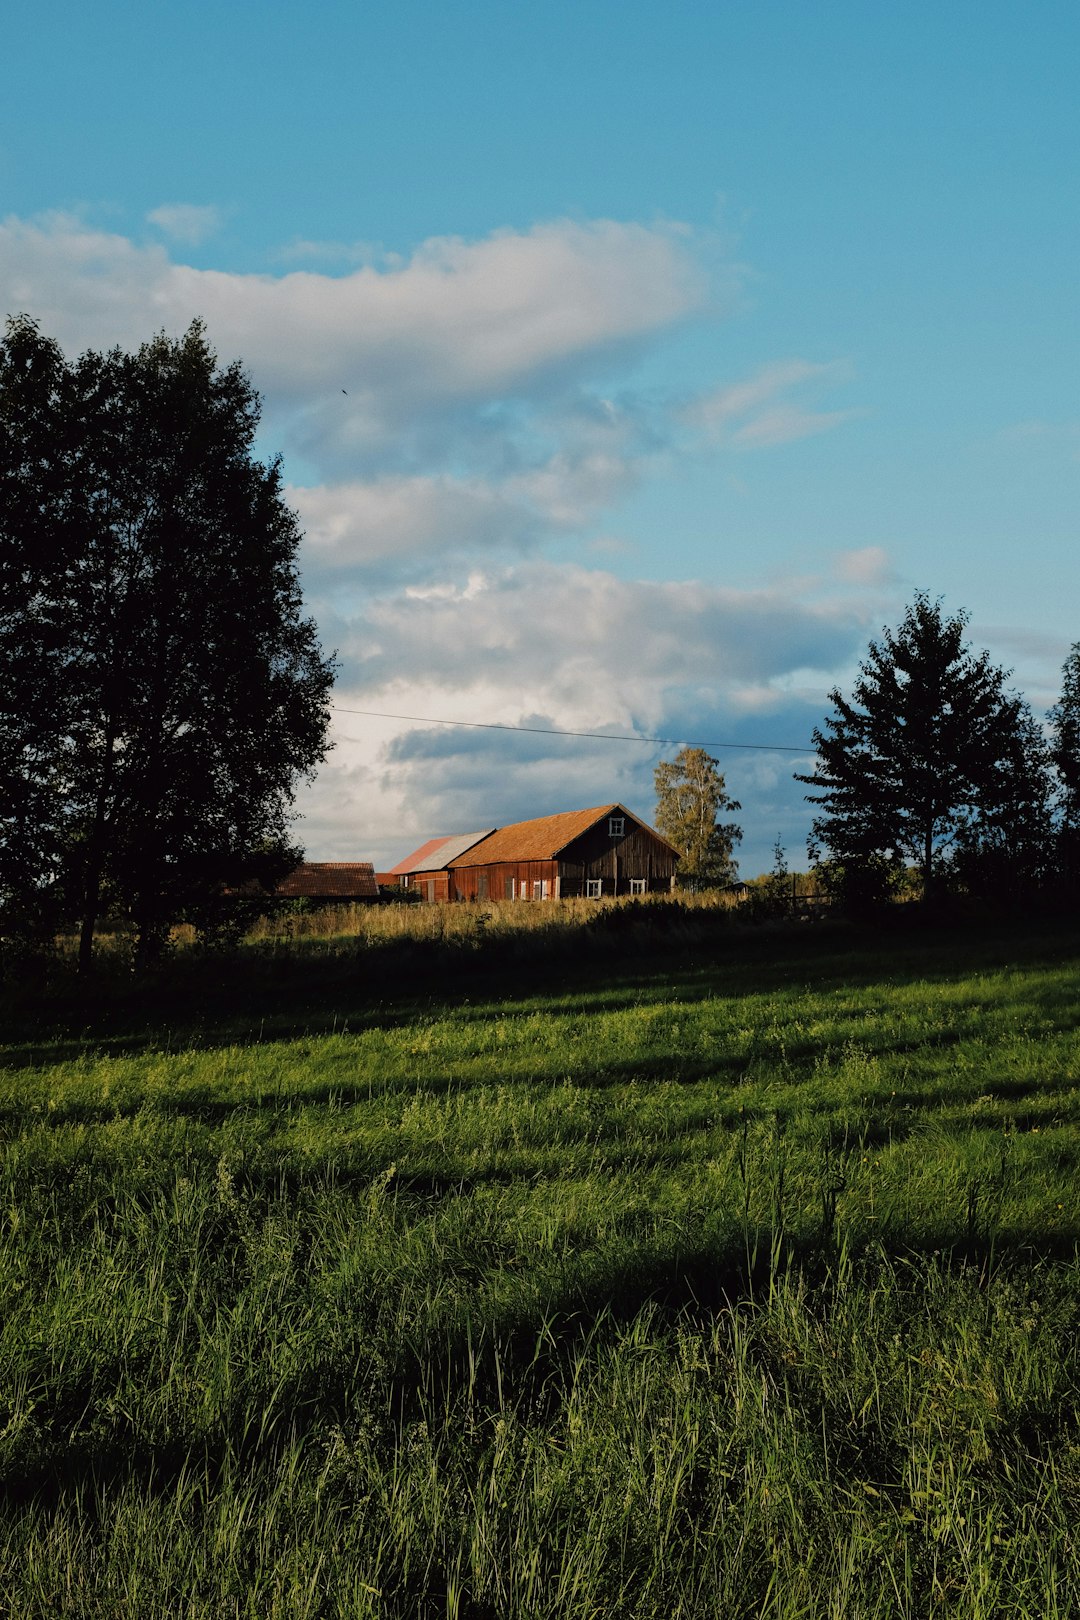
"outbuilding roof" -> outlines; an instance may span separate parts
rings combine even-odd
[[[638,826],[646,825],[619,803],[614,803],[588,809],[561,813],[509,825],[493,832],[483,842],[445,863],[454,868],[503,862],[553,859],[571,843],[605,817],[613,814],[622,815]]]
[[[274,893],[281,898],[305,898],[378,899],[379,893],[372,862],[303,862],[277,884]]]
[[[494,829],[484,829],[473,833],[448,835],[431,839],[390,869],[390,876],[399,877],[423,871],[442,870],[448,866],[454,858],[462,855],[474,845],[487,838]]]

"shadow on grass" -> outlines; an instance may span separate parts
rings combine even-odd
[[[978,1098],[971,1083],[909,1083],[890,1093],[857,1091],[844,1100],[813,1095],[814,1070],[787,1077],[782,1094],[770,1083],[767,1097],[755,1098],[756,1082],[739,1059],[688,1061],[659,1054],[625,1063],[606,1062],[584,1070],[566,1068],[551,1076],[530,1071],[500,1073],[496,1084],[526,1093],[559,1091],[564,1085],[599,1094],[610,1088],[625,1093],[655,1085],[699,1090],[701,1118],[677,1114],[650,1154],[641,1152],[649,1130],[621,1156],[617,1150],[628,1129],[622,1117],[560,1120],[557,1135],[535,1139],[538,1151],[567,1150],[587,1144],[602,1149],[605,1162],[669,1163],[678,1156],[678,1139],[698,1132],[793,1124],[816,1131],[822,1147],[881,1148],[936,1129],[964,1132],[1045,1129],[1080,1121],[1080,1079],[1063,1073],[1058,1079],[997,1079],[992,1073],[980,1075]],[[113,1096],[100,1101],[75,1097],[49,1104],[48,1113],[29,1115],[24,1100],[0,1101],[0,1138],[18,1136],[29,1128],[51,1130],[74,1126],[103,1126],[149,1116],[196,1122],[212,1129],[244,1115],[273,1131],[314,1113],[355,1114],[355,1141],[332,1134],[326,1152],[339,1167],[366,1135],[376,1135],[379,1143],[361,1155],[365,1174],[380,1171],[387,1141],[401,1126],[378,1110],[419,1092],[431,1101],[485,1094],[495,1082],[489,1074],[436,1073],[415,1077],[395,1072],[350,1082],[336,1078],[303,1083],[290,1081],[279,1090],[252,1091],[238,1098],[231,1075],[216,1085],[187,1085],[172,1093],[156,1090],[151,1100],[139,1092],[126,1102]],[[470,1169],[466,1182],[537,1174],[528,1164],[505,1172]],[[440,1185],[457,1185],[457,1172],[442,1178]],[[1051,1115],[1046,1104],[1057,1097],[1060,1106]],[[936,1051],[949,1042],[931,1042]],[[889,1050],[907,1051],[905,1042]]]
[[[802,1307],[825,1321],[834,1297],[892,1289],[894,1312],[924,1318],[929,1277],[967,1276],[974,1297],[986,1295],[1003,1280],[1057,1277],[1059,1293],[1071,1302],[1061,1330],[1074,1333],[1080,1317],[1076,1243],[1052,1237],[1003,1247],[993,1233],[956,1235],[951,1243],[920,1247],[904,1241],[891,1250],[879,1238],[838,1243],[835,1231],[796,1236],[766,1227],[747,1232],[734,1226],[710,1240],[644,1245],[618,1261],[598,1259],[550,1290],[541,1303],[524,1296],[494,1305],[466,1301],[407,1330],[393,1347],[380,1341],[372,1319],[356,1320],[354,1340],[340,1345],[333,1361],[313,1357],[283,1380],[268,1372],[265,1390],[252,1378],[209,1434],[147,1436],[111,1397],[132,1368],[106,1363],[39,1403],[36,1416],[41,1441],[35,1453],[9,1463],[0,1478],[0,1497],[8,1507],[32,1503],[48,1512],[134,1482],[149,1493],[168,1494],[194,1468],[212,1485],[224,1472],[273,1471],[276,1458],[308,1438],[361,1420],[390,1465],[409,1425],[437,1412],[462,1425],[493,1419],[507,1404],[537,1422],[551,1421],[564,1409],[582,1365],[641,1318],[651,1343],[675,1331],[711,1333],[720,1319],[750,1321],[797,1282]],[[1037,1451],[1076,1426],[1068,1389],[1058,1402],[1013,1415],[1022,1439]],[[750,1352],[782,1385],[789,1382],[810,1423],[821,1394],[775,1358],[767,1334],[754,1339]]]
[[[544,1004],[582,1016],[714,997],[779,996],[798,990],[823,994],[946,984],[979,973],[1013,968],[1058,967],[1080,954],[1074,930],[1062,923],[1013,924],[990,929],[959,925],[936,931],[870,931],[838,926],[767,931],[743,928],[724,915],[702,914],[703,920],[678,932],[647,931],[645,923],[602,939],[581,927],[507,940],[482,936],[460,945],[437,941],[403,941],[317,950],[301,942],[271,951],[249,948],[222,959],[183,955],[140,984],[113,971],[86,983],[62,975],[47,997],[22,1002],[10,992],[3,1013],[7,1039],[0,1066],[22,1067],[73,1060],[89,1052],[113,1056],[193,1048],[205,1049],[334,1033],[396,1028],[422,1017],[450,1015],[462,1023],[487,1021],[519,1010],[537,1013]],[[1080,1001],[1062,991],[1033,988],[1030,1003],[1063,1030],[1080,1026]]]

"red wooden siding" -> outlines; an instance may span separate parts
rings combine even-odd
[[[597,882],[603,895],[670,891],[679,856],[664,839],[616,804],[595,812],[583,812],[532,823],[506,828],[450,863],[451,898],[478,899],[585,897]],[[557,843],[562,823],[571,835],[564,848],[549,849],[548,858],[512,859],[516,844],[531,854],[545,836]],[[624,829],[612,837],[613,820]],[[483,861],[488,852],[503,858]],[[592,817],[580,831],[581,822]]]

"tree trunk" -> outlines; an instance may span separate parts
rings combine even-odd
[[[94,935],[100,904],[101,881],[106,851],[106,829],[109,794],[111,790],[113,770],[114,735],[111,722],[106,730],[105,751],[84,869],[82,907],[78,962],[78,971],[80,975],[90,971]]]

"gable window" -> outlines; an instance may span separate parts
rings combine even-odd
[[[624,836],[625,828],[625,818],[621,816],[610,816],[608,822],[610,838],[620,838]]]
[[[602,879],[587,879],[585,885],[586,898],[600,898],[602,894]]]
[[[629,891],[631,895],[646,893],[646,880],[643,878],[631,878],[629,881]]]

